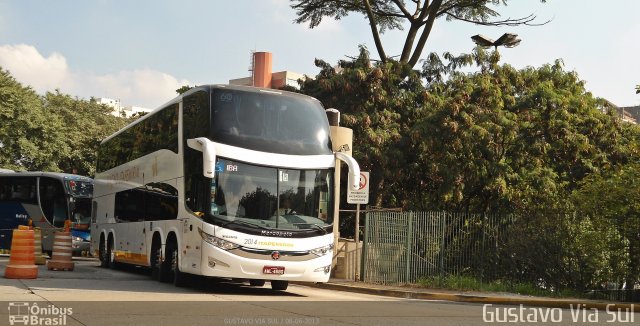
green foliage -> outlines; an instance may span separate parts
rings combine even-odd
[[[111,115],[112,108],[94,102],[73,98],[69,95],[63,94],[57,90],[53,93],[47,92],[44,97],[44,108],[49,116],[57,116],[62,122],[58,129],[64,140],[62,151],[52,158],[61,171],[77,173],[83,175],[91,175],[95,174],[96,150],[102,140],[125,125],[129,120]]]
[[[191,88],[193,88],[188,85],[185,85],[183,86],[178,89],[176,89],[176,93],[179,95],[184,93],[191,89]]]
[[[496,268],[478,273],[490,280],[506,280],[508,284],[526,283],[549,292],[602,288],[608,282],[637,284],[640,247],[637,235],[639,231],[637,174],[640,169],[640,128],[622,122],[614,116],[606,101],[593,97],[575,72],[565,71],[561,61],[537,67],[519,69],[500,64],[497,52],[486,52],[479,49],[470,54],[431,56],[420,75],[402,63],[392,61],[372,63],[366,50],[361,48],[360,55],[351,62],[341,61],[337,70],[322,60],[315,63],[322,69],[315,79],[302,82],[301,92],[317,97],[328,107],[335,107],[343,113],[343,125],[354,130],[354,155],[364,170],[371,170],[370,191],[373,205],[411,209],[513,214],[519,216],[513,224],[508,224],[508,239],[488,264]],[[443,252],[456,256],[456,249],[471,245],[468,237],[445,241]],[[462,73],[459,68],[472,65],[476,66],[476,72]],[[619,177],[605,171],[625,171]],[[598,174],[615,187],[597,179]]]
[[[506,283],[501,281],[483,282],[477,278],[461,275],[450,275],[444,278],[432,277],[427,277],[419,279],[417,283],[419,286],[427,288],[440,288],[464,291],[477,291],[500,292],[516,293],[522,295],[546,296],[555,297],[581,297],[580,293],[575,291],[553,291],[549,289],[545,289],[530,283]]]
[[[501,212],[558,211],[568,208],[567,197],[588,174],[639,159],[638,133],[610,115],[603,113],[606,103],[589,94],[575,72],[565,72],[560,61],[537,68],[530,67],[518,70],[508,65],[499,65],[497,53],[478,50],[471,54],[456,57],[445,53],[446,65],[436,56],[425,66],[424,75],[432,79],[425,85],[419,74],[408,66],[394,61],[372,63],[365,48],[361,47],[359,56],[352,61],[340,61],[338,71],[319,59],[315,63],[322,69],[315,79],[302,82],[301,91],[321,100],[326,107],[335,107],[343,113],[343,125],[354,129],[354,154],[364,170],[371,171],[371,196],[373,205],[411,209],[477,212]],[[457,72],[460,67],[474,63],[480,70],[474,73]]]
[[[2,122],[0,126],[0,167],[17,170],[66,172],[92,176],[95,171],[95,152],[100,141],[126,124],[128,120],[110,115],[111,109],[106,106],[85,100],[75,99],[58,91],[41,96],[37,95],[31,88],[22,86],[7,72],[0,68],[0,115]]]
[[[339,72],[325,62],[317,60],[316,65],[322,69],[316,79],[309,79],[302,83],[301,91],[321,100],[326,107],[335,107],[342,112],[342,125],[354,129],[354,141],[353,145],[357,152],[356,156],[362,170],[370,170],[372,176],[371,203],[375,205],[398,206],[408,204],[398,201],[409,197],[402,195],[408,165],[412,154],[409,146],[409,136],[405,131],[411,129],[411,124],[423,113],[424,89],[418,73],[412,70],[406,65],[392,61],[385,63],[371,64],[368,51],[361,46],[359,56],[352,62],[343,61],[339,62]]]
[[[59,171],[54,161],[49,159],[62,147],[62,138],[58,131],[61,121],[55,117],[48,117],[43,107],[41,98],[31,88],[22,86],[6,71],[0,69],[0,121],[0,166],[10,169],[25,169]]]
[[[618,270],[624,272],[615,275],[611,275],[611,279],[618,280],[621,285],[625,280],[629,288],[640,281],[640,240],[640,183],[640,164],[636,162],[624,166],[590,175],[581,182],[578,190],[574,192],[572,199],[577,210],[586,217],[589,222],[599,231],[599,236],[608,239],[606,247],[601,250],[609,255],[608,261],[611,270]]]
[[[478,51],[471,58],[481,70],[476,73],[466,74],[455,72],[445,81],[437,82],[443,77],[435,77],[429,87],[426,105],[429,113],[415,124],[412,130],[414,145],[419,156],[418,165],[422,174],[416,179],[424,181],[419,193],[428,194],[422,198],[422,208],[482,212],[512,212],[545,208],[562,209],[566,204],[563,200],[587,174],[611,165],[624,163],[633,153],[621,143],[625,132],[619,122],[598,110],[603,104],[588,93],[575,73],[564,71],[560,62],[538,68],[515,69],[508,65],[497,65],[497,57]],[[432,77],[436,68],[428,71]]]

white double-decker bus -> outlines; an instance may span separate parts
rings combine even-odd
[[[351,157],[332,151],[328,120],[320,102],[308,96],[282,91],[225,85],[208,85],[194,88],[134,122],[103,141],[99,148],[92,211],[92,247],[104,266],[112,267],[119,263],[150,266],[154,279],[184,285],[186,273],[214,277],[248,279],[251,285],[262,286],[268,279],[273,289],[286,290],[289,281],[326,282],[329,277],[333,252],[334,174],[336,157],[349,166],[349,187],[358,188],[359,167]]]

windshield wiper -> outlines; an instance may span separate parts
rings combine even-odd
[[[266,230],[273,230],[270,228],[265,226],[252,223],[241,220],[235,219],[230,221],[229,221],[221,225],[223,227],[225,227],[231,224],[235,224],[253,227],[255,227]]]
[[[310,223],[291,223],[294,225],[307,225],[315,227],[315,228],[320,230],[324,233],[322,234],[326,234],[328,233],[325,228],[322,227],[316,224]]]

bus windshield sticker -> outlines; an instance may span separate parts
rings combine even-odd
[[[215,168],[215,172],[223,172],[224,170],[224,163],[222,161],[218,161],[216,164]]]

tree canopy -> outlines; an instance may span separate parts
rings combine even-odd
[[[316,63],[322,69],[317,76],[302,83],[301,91],[318,98],[328,107],[335,107],[343,113],[344,125],[354,130],[354,155],[365,170],[371,170],[371,203],[379,206],[481,212],[507,212],[564,207],[568,195],[586,175],[638,159],[637,142],[638,129],[624,124],[614,116],[603,112],[606,102],[593,97],[575,73],[564,71],[561,60],[538,68],[530,67],[518,70],[508,65],[499,65],[497,52],[486,52],[480,49],[465,58],[480,70],[474,73],[453,72],[446,80],[435,80],[425,86],[419,74],[400,62],[392,61],[372,63],[365,48],[361,48],[360,56],[352,61],[340,61],[337,69],[318,59]],[[452,61],[465,61],[451,56]]]
[[[100,141],[126,124],[129,120],[110,115],[111,108],[94,102],[75,98],[57,91],[47,93],[43,96],[38,95],[33,89],[23,86],[12,77],[9,72],[0,68],[0,150],[0,167],[17,170],[64,172],[92,176],[95,171],[95,152]]]
[[[350,14],[360,14],[366,18],[370,26],[372,35],[380,60],[386,62],[389,58],[381,38],[380,34],[387,30],[402,30],[406,28],[404,44],[398,61],[413,67],[419,62],[426,43],[431,34],[434,23],[439,19],[444,19],[450,21],[459,21],[481,25],[496,26],[537,25],[536,16],[530,15],[514,19],[510,18],[502,19],[499,10],[501,5],[506,7],[508,0],[435,0],[415,1],[393,0],[291,0],[291,6],[296,12],[296,23],[309,23],[310,28],[317,27],[326,17],[338,20]]]

